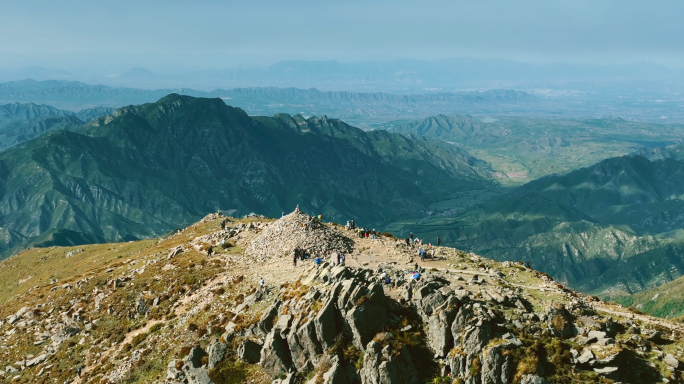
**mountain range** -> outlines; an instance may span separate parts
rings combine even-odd
[[[533,181],[486,202],[457,213],[437,215],[414,225],[414,231],[429,238],[440,236],[448,243],[499,260],[519,260],[531,263],[534,267],[550,274],[560,281],[582,291],[614,295],[639,291],[657,286],[677,278],[684,273],[684,200],[684,188],[679,181],[684,174],[684,162],[673,159],[650,159],[638,154],[603,160],[595,165],[560,175],[552,175]],[[396,223],[397,229],[410,223]]]
[[[166,88],[153,90],[92,85],[74,81],[49,80],[37,81],[27,79],[19,81],[0,83],[0,103],[32,102],[51,105],[60,109],[77,110],[98,106],[111,108],[153,102],[170,93],[207,98],[220,97],[233,106],[239,107],[252,115],[271,115],[277,113],[312,115],[332,115],[366,126],[373,123],[402,118],[416,118],[446,110],[459,110],[472,113],[503,112],[521,113],[526,109],[544,102],[539,98],[523,92],[511,90],[466,91],[399,94],[372,92],[320,91],[316,89],[282,88],[271,87],[253,88],[217,89],[204,91],[187,88],[171,89]]]
[[[674,142],[682,127],[653,125],[614,120],[547,121],[512,117],[482,121],[466,115],[433,117],[422,121],[387,124],[390,130],[363,131],[334,118],[296,115],[250,116],[241,109],[227,106],[223,98],[200,98],[171,94],[154,103],[123,107],[106,116],[108,109],[89,109],[78,114],[33,104],[3,106],[3,121],[11,125],[42,119],[76,119],[67,127],[57,127],[0,153],[0,251],[5,257],[27,247],[129,240],[160,236],[218,209],[238,216],[253,212],[275,216],[298,205],[304,210],[340,222],[354,218],[359,225],[382,228],[404,238],[410,231],[431,242],[439,235],[443,242],[500,260],[523,260],[576,289],[615,297],[655,287],[684,275],[683,189],[677,183],[684,170],[682,145],[656,146]],[[634,154],[610,158],[581,169],[556,174],[540,168],[541,178],[513,188],[502,186],[495,150],[517,151],[516,158],[550,158],[576,151],[575,158],[584,164],[609,153],[610,145],[622,152],[637,148]],[[555,164],[573,168],[569,158],[560,157]],[[93,117],[87,124],[76,116]],[[600,141],[601,135],[611,135],[611,140]],[[576,152],[595,145],[592,152]]]
[[[364,129],[371,129],[393,120],[414,120],[437,114],[465,114],[489,116],[515,116],[552,119],[603,119],[622,116],[634,121],[671,124],[684,122],[679,94],[663,95],[642,91],[645,86],[640,84],[632,91],[618,93],[587,91],[556,91],[545,88],[498,88],[494,87],[458,89],[424,88],[417,89],[409,88],[380,92],[372,87],[353,91],[326,90],[276,87],[230,88],[205,88],[170,87],[168,82],[162,87],[149,89],[118,87],[99,84],[92,85],[76,81],[52,80],[39,81],[26,79],[0,83],[0,103],[29,102],[51,105],[58,108],[75,111],[98,106],[116,108],[128,105],[153,102],[171,92],[196,97],[222,97],[231,105],[240,108],[252,115],[271,115],[277,113],[335,116]],[[136,80],[136,87],[142,84]],[[145,71],[133,71],[140,74]]]
[[[622,119],[546,119],[529,117],[501,116],[485,119],[464,115],[447,115],[442,114],[415,121],[395,121],[379,125],[384,129],[406,135],[418,135],[431,139],[453,144],[466,149],[475,156],[489,162],[504,185],[518,185],[554,173],[560,174],[591,165],[607,158],[621,156],[640,151],[646,153],[679,142],[684,135],[684,125],[653,124],[629,121]]]
[[[521,88],[538,87],[556,89],[576,89],[627,94],[639,91],[664,95],[676,93],[684,80],[684,70],[647,62],[641,62],[619,65],[570,64],[566,63],[536,64],[500,59],[479,59],[464,57],[438,60],[404,60],[355,62],[290,60],[259,67],[224,69],[211,69],[171,72],[137,67],[123,70],[119,75],[112,75],[109,68],[107,74],[97,74],[97,70],[84,71],[80,70],[71,71],[33,66],[2,73],[3,81],[30,78],[42,80],[56,79],[103,83],[112,86],[125,86],[166,88],[171,84],[178,84],[177,88],[184,87],[204,88],[213,86],[230,87],[258,86],[263,87],[315,87],[356,91],[372,89],[392,91],[409,89],[414,92],[430,88],[446,89]]]
[[[70,130],[56,130],[0,153],[0,240],[0,251],[6,255],[24,247],[54,241],[54,237],[73,243],[86,239],[125,240],[161,235],[219,209],[239,215],[256,212],[275,216],[298,205],[304,210],[322,214],[328,219],[339,221],[352,219],[367,226],[401,217],[421,216],[430,204],[462,194],[492,189],[495,185],[484,163],[456,147],[418,137],[411,138],[383,131],[365,132],[334,119],[279,114],[272,117],[250,117],[242,110],[228,106],[220,99],[205,99],[171,94],[154,103],[126,107]]]
[[[95,107],[82,110],[77,113],[61,110],[45,105],[38,105],[31,103],[22,104],[18,103],[0,105],[0,150],[4,149],[29,140],[51,130],[62,129],[68,129],[82,125],[96,117],[113,112],[113,108]]]

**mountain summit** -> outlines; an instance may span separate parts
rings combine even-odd
[[[377,223],[397,217],[417,215],[426,210],[430,204],[448,199],[457,194],[491,186],[484,164],[458,148],[381,131],[365,132],[336,119],[282,115],[271,117],[250,117],[242,110],[228,106],[220,99],[204,99],[171,94],[154,103],[125,107],[74,130],[52,132],[0,154],[0,186],[3,192],[0,196],[1,251],[6,252],[15,247],[43,244],[40,235],[49,230],[62,228],[84,237],[123,240],[159,235],[188,224],[213,211],[224,210],[239,215],[255,212],[275,216],[299,204],[305,212],[322,214],[333,220],[355,219],[367,223]]]
[[[448,247],[431,247],[429,257],[419,257],[418,248],[385,233],[365,239],[355,231],[297,211],[274,220],[262,217],[238,219],[214,213],[166,238],[133,242],[29,250],[0,263],[0,326],[5,348],[1,349],[2,373],[13,382],[46,384],[56,382],[118,384],[122,383],[187,384],[382,384],[465,383],[476,384],[651,383],[656,382],[683,383],[683,329],[680,324],[639,314],[573,291],[521,263],[500,263]]]

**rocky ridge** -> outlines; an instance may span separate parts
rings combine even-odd
[[[306,222],[314,219],[300,212],[275,220],[260,218],[234,219],[215,214],[164,239],[139,242],[30,250],[0,263],[0,283],[15,279],[10,287],[0,286],[0,356],[1,382],[34,383],[55,382],[189,384],[230,383],[382,384],[409,383],[629,383],[682,382],[683,329],[677,324],[640,315],[569,290],[543,274],[516,263],[499,263],[451,248],[437,247],[435,259],[417,260],[416,250],[387,235],[374,239],[352,238],[352,233],[332,224],[320,223],[320,230],[353,242],[346,265],[305,261],[296,267],[277,253],[265,258],[245,249],[272,246],[288,237],[268,237],[299,220]],[[207,257],[204,246],[220,244],[225,238],[232,245]],[[49,281],[39,275],[41,265],[50,270]],[[67,261],[73,265],[62,276],[59,267]],[[28,281],[34,288],[16,290]],[[317,239],[317,232],[305,230],[307,235]],[[80,378],[75,368],[84,367]],[[364,258],[373,248],[372,258]]]

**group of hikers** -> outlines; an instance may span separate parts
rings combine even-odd
[[[375,239],[379,236],[379,233],[374,229],[370,230],[363,228],[357,228],[355,223],[354,220],[348,220],[345,227],[347,230],[351,230],[356,232],[358,237],[360,238],[364,238]]]
[[[325,256],[331,264],[345,265],[345,255],[340,252],[332,252],[328,249]],[[303,248],[296,246],[293,252],[293,266],[296,267],[298,260],[306,260],[310,258],[310,252]],[[321,264],[326,260],[321,256],[317,254],[314,258],[314,262],[317,266]]]
[[[414,237],[413,233],[409,233],[411,234],[405,239],[406,246],[409,247],[413,247],[417,245],[419,246],[419,247],[423,245],[423,241],[422,239],[414,238]],[[436,244],[437,246],[441,246],[441,238],[437,237],[436,241],[437,240]],[[431,242],[427,245],[432,248],[432,246]]]
[[[425,258],[429,258],[434,259],[435,255],[435,249],[425,249],[424,250],[422,246],[418,248],[418,252],[420,260],[424,262]]]

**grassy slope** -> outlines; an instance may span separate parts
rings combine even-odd
[[[607,299],[611,300],[623,305],[633,307],[640,311],[647,313],[654,316],[669,318],[684,318],[684,276],[655,288],[629,295],[608,296]]]
[[[30,369],[20,373],[18,383],[44,383],[69,381],[75,376],[74,367],[91,364],[98,354],[118,354],[118,359],[126,360],[133,359],[135,351],[143,351],[144,361],[135,364],[123,382],[149,382],[165,374],[168,361],[185,353],[182,348],[195,343],[206,344],[207,340],[186,331],[189,323],[198,324],[203,328],[213,323],[215,328],[221,320],[203,311],[191,311],[178,303],[183,296],[199,289],[221,272],[232,271],[231,266],[208,258],[191,248],[169,261],[165,259],[169,250],[194,238],[218,229],[220,218],[193,225],[179,234],[164,240],[155,239],[124,243],[114,243],[67,247],[33,248],[0,263],[0,316],[4,318],[14,313],[21,307],[41,305],[34,318],[42,324],[52,312],[81,313],[85,320],[92,323],[92,330],[62,343],[58,352],[45,363],[54,365],[46,374],[35,376],[37,371]],[[33,338],[19,333],[3,337],[3,344],[9,347],[0,351],[0,361],[13,362],[21,356],[39,354],[45,345],[33,345]],[[233,283],[225,294],[211,295],[212,299],[206,305],[214,306],[219,313],[257,282],[249,276],[245,281]],[[160,305],[152,308],[147,317],[134,316],[136,304],[142,297],[149,306],[153,297],[161,298]],[[91,379],[99,383],[105,370],[112,369],[109,364],[89,373]],[[253,371],[255,382],[268,382],[256,367],[243,369]],[[117,290],[112,287],[113,279],[133,276],[132,280],[123,282]],[[99,292],[107,294],[96,309],[93,297]],[[168,325],[154,327],[150,326],[166,318]],[[186,343],[176,343],[177,334],[183,335]],[[230,250],[228,254],[238,254],[243,250],[237,247]],[[83,251],[66,258],[68,253],[76,250]]]

